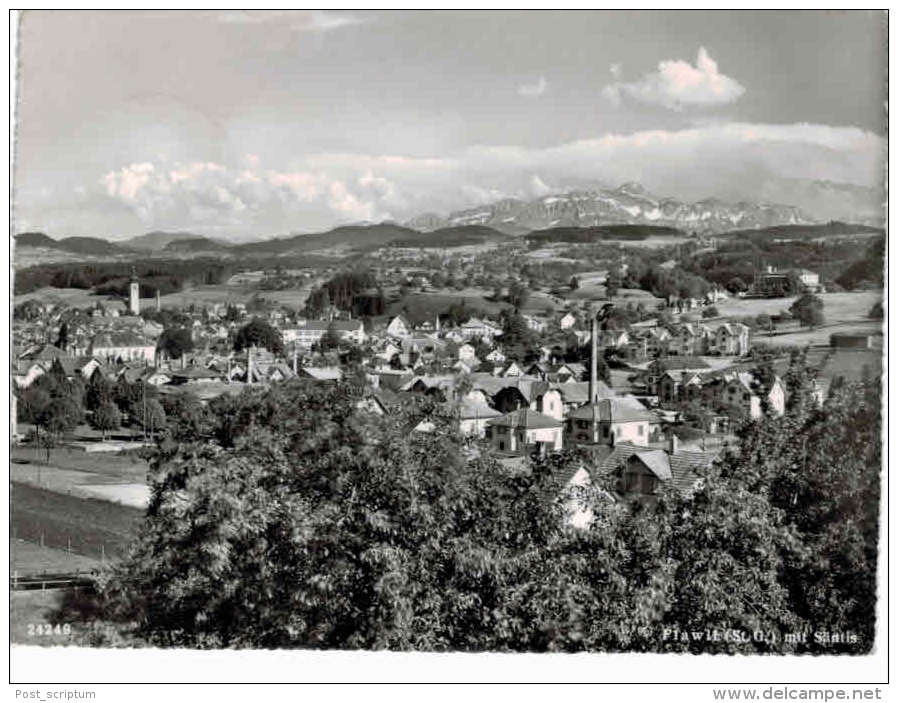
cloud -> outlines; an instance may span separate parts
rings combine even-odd
[[[540,76],[537,82],[532,84],[523,84],[518,87],[517,91],[520,96],[530,98],[535,98],[544,94],[548,86],[548,84],[544,76]]]
[[[265,222],[272,214],[279,213],[287,218],[300,217],[309,210],[322,212],[335,221],[390,219],[390,204],[400,203],[394,184],[369,169],[346,182],[339,177],[320,171],[282,171],[261,169],[258,159],[247,159],[250,167],[232,168],[213,162],[179,163],[165,170],[150,163],[134,163],[105,174],[100,180],[107,196],[130,209],[145,226],[171,226],[177,224],[232,226]]]
[[[276,23],[285,25],[296,31],[324,32],[339,28],[364,23],[365,19],[353,14],[317,10],[309,11],[236,10],[217,13],[216,17],[219,22],[226,24],[261,25],[271,23]]]
[[[614,63],[610,65],[609,70],[611,74],[615,79],[620,79],[622,72],[622,67],[620,63]]]
[[[478,146],[438,157],[338,153],[309,155],[275,167],[244,155],[232,164],[203,161],[172,163],[135,162],[105,173],[84,196],[62,193],[17,195],[17,220],[41,224],[52,207],[53,217],[65,223],[63,208],[68,207],[73,221],[85,222],[88,208],[98,218],[129,213],[134,221],[130,228],[192,228],[226,235],[273,234],[293,230],[320,230],[340,223],[391,219],[403,221],[425,212],[447,212],[508,198],[529,199],[593,183],[617,184],[637,180],[658,195],[694,200],[712,196],[735,200],[776,200],[777,186],[784,179],[826,180],[868,187],[881,187],[886,140],[875,134],[856,128],[809,124],[759,124],[735,122],[699,125],[679,130],[655,130],[609,134],[546,148],[507,146]],[[854,202],[833,189],[833,212]],[[784,191],[781,201],[802,206],[806,199],[797,188],[790,189],[802,202],[790,202]]]
[[[700,47],[695,66],[684,60],[668,60],[659,62],[657,71],[649,73],[633,83],[617,81],[606,86],[602,94],[614,104],[620,104],[624,98],[639,102],[656,105],[678,111],[690,106],[705,107],[724,105],[736,101],[745,93],[745,89],[738,81],[719,72],[717,64],[704,48]],[[616,79],[620,78],[620,64],[612,64],[611,72]]]

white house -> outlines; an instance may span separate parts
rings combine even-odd
[[[571,329],[575,326],[577,322],[577,318],[571,313],[569,312],[560,318],[559,323],[560,328],[563,330]]]
[[[465,343],[459,347],[457,352],[458,360],[469,364],[473,363],[477,364],[476,350],[471,344]]]
[[[397,315],[391,320],[386,329],[386,334],[395,337],[406,337],[412,335],[413,327],[403,315]]]
[[[593,403],[589,403],[568,413],[567,433],[569,442],[575,444],[599,444],[614,445],[620,442],[627,442],[640,446],[647,446],[651,423],[656,419],[649,411],[634,408],[631,403],[626,403],[616,398],[605,398]]]
[[[495,450],[515,454],[524,454],[535,449],[540,445],[550,451],[558,451],[562,449],[563,443],[562,422],[541,413],[526,408],[486,421],[486,438]]]

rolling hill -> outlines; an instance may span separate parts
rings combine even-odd
[[[205,238],[189,232],[175,232],[153,231],[120,242],[121,245],[133,249],[152,252],[161,251],[171,242],[199,238]]]
[[[132,249],[113,243],[101,238],[76,236],[56,240],[41,232],[26,232],[16,236],[16,247],[26,247],[50,249],[82,255],[105,257],[134,254]]]
[[[232,251],[235,256],[254,256],[299,254],[323,250],[352,251],[364,251],[374,249],[398,240],[405,240],[422,236],[417,231],[403,226],[387,223],[371,225],[355,225],[338,227],[324,233],[296,235],[289,237],[233,246]]]
[[[168,242],[162,249],[160,253],[164,255],[189,255],[208,254],[227,253],[232,247],[232,245],[216,240],[205,237],[197,236],[183,239],[178,239]]]

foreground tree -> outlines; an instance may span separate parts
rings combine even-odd
[[[360,389],[347,384],[328,389],[300,380],[213,401],[209,435],[161,444],[150,472],[151,502],[133,553],[100,587],[98,608],[111,620],[136,623],[129,636],[157,646],[222,647],[294,647],[490,651],[671,651],[740,653],[825,651],[822,645],[784,641],[778,634],[813,628],[859,632],[859,641],[836,651],[868,652],[875,584],[877,468],[876,387],[857,386],[850,395],[830,398],[824,413],[811,395],[813,375],[797,365],[789,374],[790,412],[742,426],[740,447],[710,469],[692,494],[664,488],[645,506],[610,500],[616,476],[603,476],[559,501],[559,486],[593,459],[582,449],[532,460],[522,468],[508,468],[483,453],[469,453],[454,429],[453,409],[415,398],[393,415],[378,416],[359,409]],[[593,518],[578,529],[565,524],[571,499]],[[842,476],[844,447],[858,452]],[[410,431],[426,419],[432,431]]]
[[[35,431],[33,437],[35,444],[46,450],[46,462],[49,463],[52,449],[59,445],[63,437],[74,429],[83,419],[83,413],[79,404],[70,397],[61,396],[49,399],[49,401],[36,414],[34,419],[35,425]]]
[[[824,304],[821,298],[810,293],[804,293],[790,306],[789,310],[792,315],[799,320],[801,325],[807,327],[814,328],[824,324],[825,320],[824,315]]]
[[[121,428],[121,414],[115,404],[111,401],[107,401],[100,405],[92,414],[89,419],[91,427],[96,430],[101,431],[104,441],[107,437],[109,432]]]

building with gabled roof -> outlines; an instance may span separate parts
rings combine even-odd
[[[90,342],[87,355],[106,361],[119,361],[123,362],[141,360],[154,366],[156,355],[156,345],[141,336],[129,331],[100,332],[92,338]]]
[[[562,422],[527,407],[486,421],[486,438],[494,450],[505,453],[516,454],[525,454],[538,448],[542,451],[558,451],[562,449],[563,443]]]
[[[599,444],[614,445],[620,442],[629,442],[639,446],[647,446],[649,440],[651,425],[657,422],[657,418],[646,409],[639,409],[630,402],[625,402],[617,398],[603,398],[591,403],[586,404],[568,412],[566,432],[569,444]]]
[[[400,314],[392,318],[386,328],[386,334],[393,337],[402,338],[410,336],[413,331],[413,327],[404,315]]]
[[[648,449],[630,444],[620,444],[593,469],[594,476],[611,476],[616,478],[616,494],[621,498],[643,501],[652,501],[660,485],[667,484],[683,494],[688,495],[701,485],[704,471],[720,456],[720,450],[708,451],[685,451],[678,448],[676,438],[672,437],[667,449]]]

